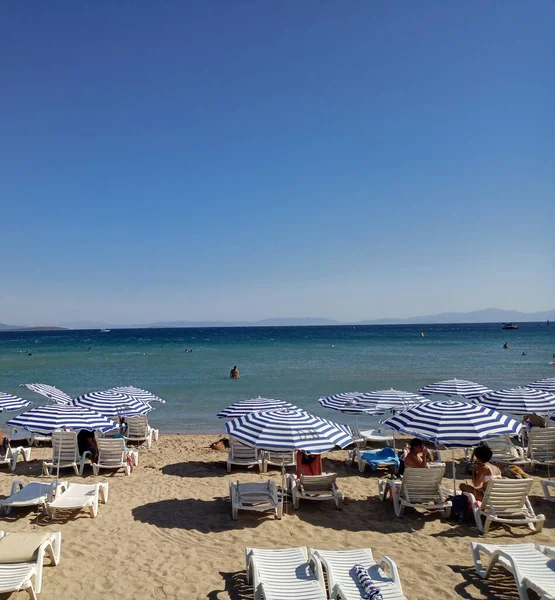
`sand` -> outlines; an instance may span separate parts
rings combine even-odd
[[[324,459],[324,470],[338,472],[340,488],[350,501],[339,512],[332,503],[301,502],[299,511],[290,510],[280,522],[271,515],[241,512],[238,521],[232,521],[228,493],[228,481],[260,481],[270,477],[281,480],[279,469],[262,476],[252,469],[237,468],[228,476],[225,467],[226,453],[208,449],[215,436],[189,435],[161,436],[151,449],[140,450],[140,466],[128,478],[121,472],[93,477],[88,466],[84,478],[75,477],[70,469],[63,472],[63,479],[84,482],[108,481],[110,488],[109,504],[100,506],[98,518],[92,520],[87,513],[59,513],[53,523],[25,509],[17,509],[2,518],[1,528],[8,531],[48,530],[62,532],[62,559],[58,567],[45,567],[41,599],[97,600],[111,598],[122,600],[176,599],[241,600],[252,598],[252,588],[247,584],[244,569],[244,547],[277,547],[304,546],[331,549],[371,547],[376,558],[386,554],[397,563],[406,597],[411,600],[463,598],[469,599],[494,598],[517,600],[518,595],[512,578],[499,568],[489,582],[479,581],[474,572],[469,546],[469,541],[483,539],[493,543],[531,542],[555,545],[555,505],[544,500],[537,475],[531,499],[536,512],[547,515],[544,530],[537,535],[524,527],[508,528],[494,524],[489,535],[482,539],[476,527],[441,520],[438,516],[408,509],[401,520],[395,517],[391,503],[381,503],[377,497],[378,475],[368,472],[361,475],[355,467],[346,466],[346,451],[331,452]],[[32,448],[33,463],[19,463],[15,476],[4,470],[0,473],[0,494],[9,495],[13,481],[40,478],[41,459],[51,456],[51,448]],[[26,591],[7,596],[15,600],[28,598]],[[465,478],[460,464],[459,479]]]

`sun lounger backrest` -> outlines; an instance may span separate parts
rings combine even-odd
[[[127,419],[127,428],[126,437],[130,438],[141,439],[148,437],[148,424],[146,420],[141,417],[132,417]]]
[[[555,462],[555,427],[541,428],[535,427],[530,430],[529,437],[528,452],[529,458],[530,458],[539,462]]]
[[[52,435],[52,463],[57,464],[59,459],[60,464],[71,463],[79,461],[79,455],[77,437],[77,433],[73,431],[55,431]]]
[[[98,453],[99,451],[98,463],[105,466],[112,465],[120,465],[126,463],[126,453],[124,440],[121,438],[97,438]]]
[[[254,447],[247,446],[234,438],[230,437],[230,453],[233,460],[237,459],[242,460],[251,460],[256,461],[258,453]]]
[[[509,510],[516,510],[520,509],[525,505],[526,499],[531,490],[533,483],[533,479],[524,479],[520,480],[514,479],[501,479],[489,480],[482,502],[482,511],[486,511],[493,510],[498,513]]]
[[[337,477],[337,473],[329,473],[331,474],[315,475],[307,475],[301,474],[300,479],[300,484],[303,489],[308,492],[315,491],[332,490],[334,486]]]
[[[519,459],[520,457],[518,450],[506,436],[501,437],[488,440],[487,444],[493,453],[492,461],[501,461],[504,459],[510,460]]]
[[[446,468],[442,467],[420,468],[409,467],[405,469],[403,476],[401,490],[401,496],[411,503],[423,503],[428,502],[440,496],[440,485]]]

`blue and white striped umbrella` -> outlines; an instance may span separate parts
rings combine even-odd
[[[74,406],[80,406],[94,410],[107,417],[129,417],[141,415],[146,413],[152,409],[152,407],[131,395],[121,392],[107,390],[87,393],[80,396],[73,401]]]
[[[5,410],[9,411],[13,411],[20,410],[30,405],[31,402],[9,393],[0,392],[0,411]]]
[[[239,401],[231,405],[217,414],[217,417],[221,419],[232,419],[255,412],[274,410],[283,408],[292,409],[297,407],[283,400],[259,397],[240,401]]]
[[[39,383],[32,383],[28,384],[20,384],[25,387],[52,400],[57,404],[64,405],[70,405],[72,402],[72,398],[67,394],[61,390],[53,386],[47,384]]]
[[[265,450],[280,452],[299,450],[313,454],[318,454],[331,450],[337,445],[343,448],[355,442],[348,426],[338,424],[316,416],[298,409],[280,409],[264,412],[255,412],[227,422],[226,430],[229,435],[248,445]]]
[[[526,387],[528,387],[545,391],[555,394],[555,377],[551,377],[549,378],[545,378],[531,383]]]
[[[424,439],[449,448],[474,446],[488,439],[506,435],[516,435],[520,432],[521,426],[517,421],[490,408],[468,402],[446,400],[442,401],[432,401],[413,405],[406,410],[384,421],[384,424],[398,431]]]
[[[496,410],[513,414],[549,414],[555,412],[555,394],[546,391],[529,387],[517,387],[490,392],[474,400],[479,404]]]
[[[146,390],[133,386],[119,386],[117,387],[111,388],[107,391],[111,391],[122,392],[128,394],[140,400],[145,403],[157,402],[159,403],[163,403],[167,402],[154,394]]]
[[[83,429],[90,430],[110,431],[116,427],[115,423],[102,415],[89,409],[72,406],[60,405],[51,404],[34,408],[15,417],[7,422],[8,426],[20,427],[36,433],[49,435],[54,431],[64,429],[79,430]]]
[[[366,394],[358,392],[348,392],[344,393],[338,393],[326,397],[322,397],[318,400],[321,406],[342,412],[346,414],[357,414],[366,413],[370,410],[374,409],[374,403],[366,400]]]
[[[435,394],[447,396],[460,396],[469,399],[474,399],[493,390],[474,382],[455,378],[455,379],[441,381],[427,385],[418,390],[421,395],[430,395]]]
[[[410,392],[396,390],[392,389],[375,391],[364,394],[364,400],[370,401],[376,409],[389,409],[402,410],[407,408],[414,404],[422,402],[429,402],[430,399],[420,395]]]

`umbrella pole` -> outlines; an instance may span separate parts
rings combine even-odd
[[[454,449],[452,449],[452,466],[453,486],[453,495],[456,495],[456,489],[457,491],[456,484],[456,473],[455,460]]]

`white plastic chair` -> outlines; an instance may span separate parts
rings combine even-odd
[[[528,451],[527,449],[528,458],[533,462],[534,466],[555,466],[555,427],[550,427],[544,428],[534,427],[529,431]]]
[[[274,511],[277,519],[282,519],[282,504],[278,497],[277,486],[274,481],[270,480],[266,482],[247,483],[233,482],[229,482],[229,491],[232,508],[232,517],[234,520],[238,519],[238,510],[259,511]]]
[[[541,551],[533,544],[520,544],[502,545],[484,544],[476,542],[471,542],[471,549],[477,574],[484,579],[488,579],[493,567],[498,564],[507,570],[514,576],[520,600],[528,600],[528,589],[533,590],[543,600],[555,598],[555,561],[548,554]],[[485,567],[482,561],[481,553],[488,557],[488,563]]]
[[[326,473],[319,475],[306,475],[301,473],[299,480],[292,474],[289,479],[291,487],[293,505],[295,510],[299,508],[300,499],[318,501],[325,501],[330,500],[334,501],[337,509],[341,510],[342,506],[343,496],[336,485],[337,473]]]
[[[52,475],[54,469],[73,468],[76,475],[82,475],[87,458],[91,459],[91,454],[88,450],[81,456],[79,452],[77,433],[74,431],[54,431],[52,435],[52,457],[51,461],[44,461],[42,465],[43,475]]]
[[[99,501],[106,504],[108,500],[108,483],[84,484],[64,482],[54,500],[46,503],[47,514],[52,518],[56,510],[80,510],[88,508],[92,518],[97,518]]]
[[[533,479],[525,479],[521,480],[499,478],[488,482],[482,501],[479,504],[473,494],[467,492],[463,492],[470,500],[477,527],[485,534],[489,531],[490,523],[495,522],[513,525],[527,525],[533,531],[538,532],[542,530],[545,519],[544,514],[536,515],[528,499],[533,483]],[[481,519],[485,518],[484,524]]]
[[[366,569],[373,583],[379,588],[384,600],[405,600],[396,564],[387,556],[381,557],[377,563],[374,559],[370,548],[363,549],[335,551],[309,549],[309,557],[317,578],[323,586],[327,582],[329,598],[333,600],[361,600],[366,595],[354,570],[354,565],[359,564]]]
[[[42,588],[42,581],[44,561],[44,557],[48,556],[52,565],[56,565],[60,562],[61,546],[61,532],[49,533],[7,533],[0,530],[0,594],[8,593],[21,590],[27,590],[32,600],[36,600]]]
[[[257,449],[253,447],[244,444],[232,437],[230,437],[229,442],[227,465],[227,472],[230,473],[232,465],[237,465],[250,467],[258,464],[259,472],[263,472],[262,459]]]
[[[36,506],[40,509],[45,506],[46,502],[52,500],[55,496],[57,491],[65,482],[55,482],[47,483],[35,481],[31,481],[27,483],[20,481],[15,481],[12,485],[10,496],[0,500],[0,506],[2,506],[8,515],[12,508]]]
[[[262,451],[259,456],[262,461],[262,472],[267,472],[268,465],[276,466],[281,468],[285,468],[293,466],[296,466],[296,451],[288,452],[282,452]]]
[[[317,579],[309,564],[307,550],[304,546],[299,548],[275,549],[261,549],[245,548],[247,581],[253,583],[254,600],[294,600],[327,600],[324,586]]]
[[[378,485],[380,500],[385,501],[388,495],[388,490],[390,489],[396,516],[402,517],[405,508],[409,507],[431,511],[440,511],[443,517],[449,517],[452,505],[450,501],[444,501],[445,491],[441,488],[441,483],[445,469],[444,465],[427,468],[421,468],[409,467],[405,469],[402,480],[380,479]]]
[[[123,438],[102,438],[98,437],[96,440],[98,451],[98,455],[97,462],[92,464],[93,471],[94,475],[98,475],[101,469],[118,470],[123,469],[126,475],[131,475],[131,468],[127,460],[127,451],[125,446],[125,442]]]

